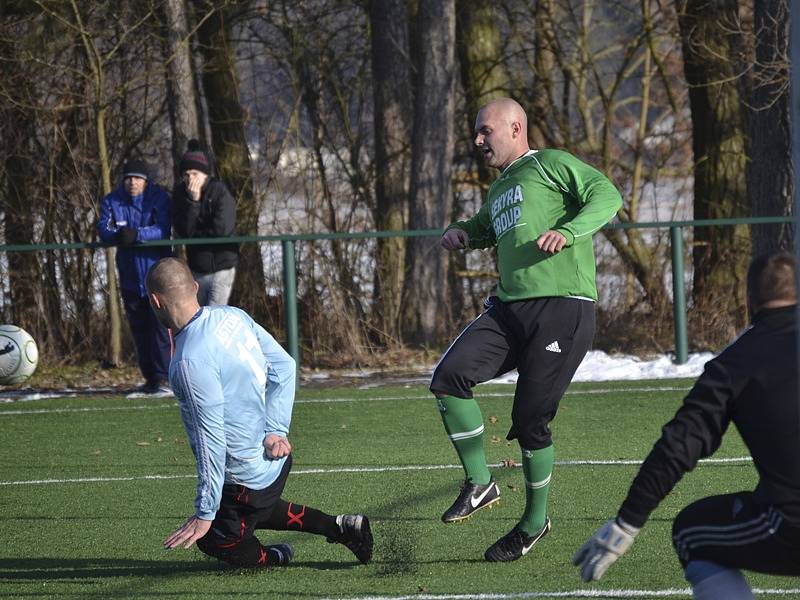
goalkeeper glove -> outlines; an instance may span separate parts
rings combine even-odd
[[[619,519],[610,519],[593,534],[591,538],[578,549],[572,560],[573,564],[580,567],[582,579],[586,581],[599,580],[610,566],[623,554],[628,550],[640,530]]]
[[[136,241],[138,234],[138,230],[128,227],[122,227],[118,233],[118,239],[119,245],[124,246],[129,246],[133,245]]]

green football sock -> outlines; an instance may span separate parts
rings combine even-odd
[[[547,505],[550,483],[554,461],[554,447],[551,443],[548,447],[536,450],[530,450],[522,449],[522,464],[526,489],[526,507],[519,524],[520,528],[529,535],[537,534],[545,525],[547,514]]]
[[[450,396],[437,397],[437,402],[445,428],[457,452],[464,469],[466,478],[477,484],[487,485],[491,480],[491,476],[487,466],[484,448],[484,425],[480,409],[475,399],[467,399]]]

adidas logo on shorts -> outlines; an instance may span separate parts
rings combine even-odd
[[[558,343],[558,341],[554,341],[547,346],[546,345],[545,350],[556,353],[561,353],[561,349]]]

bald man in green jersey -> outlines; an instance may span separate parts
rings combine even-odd
[[[519,372],[508,439],[517,439],[521,448],[526,494],[525,511],[516,525],[484,552],[487,561],[513,561],[525,555],[552,527],[546,510],[554,456],[549,424],[555,416],[561,398],[591,344],[595,327],[594,304],[597,299],[592,235],[605,225],[622,205],[620,193],[602,173],[562,150],[530,150],[527,138],[527,117],[522,107],[509,97],[490,102],[478,112],[474,138],[488,165],[500,171],[477,215],[450,225],[442,236],[441,245],[448,250],[496,248],[500,278],[495,293],[486,301],[486,310],[457,337],[435,367],[430,387],[436,397],[444,425],[465,470],[466,481],[454,503],[441,517],[445,523],[459,522],[500,500],[500,491],[487,466],[484,448],[482,414],[471,390],[474,386],[516,368]]]

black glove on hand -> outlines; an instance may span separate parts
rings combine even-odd
[[[130,246],[134,244],[136,240],[138,234],[137,230],[129,227],[122,227],[118,233],[118,241],[119,245],[124,246]]]

